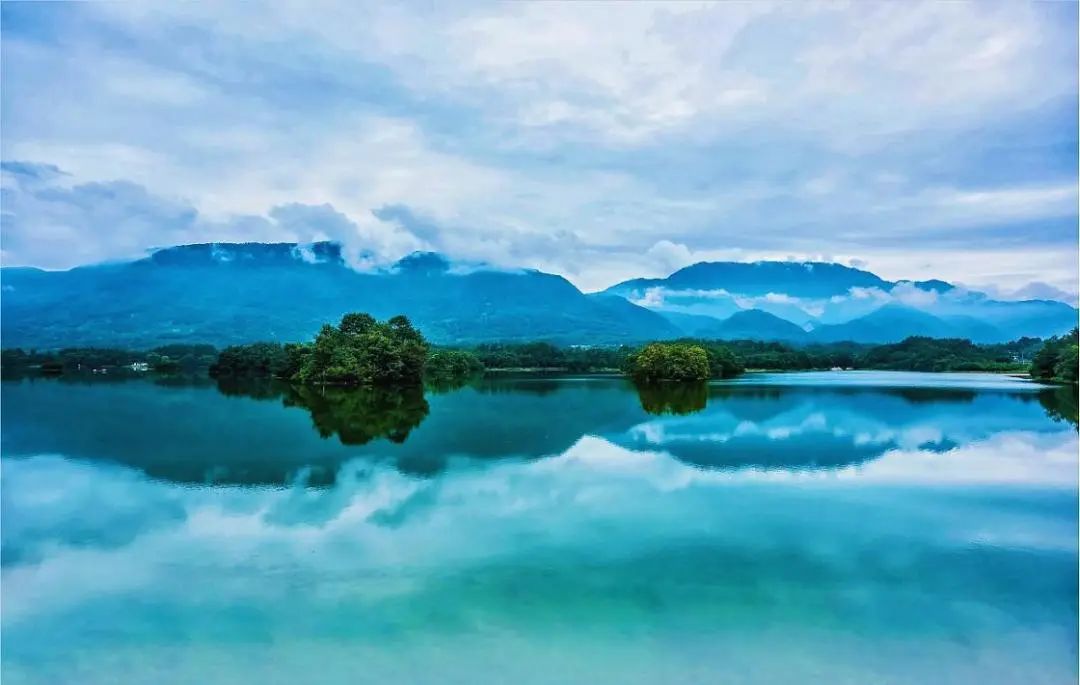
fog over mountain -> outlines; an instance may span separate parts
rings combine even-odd
[[[1049,300],[996,301],[985,294],[955,286],[944,280],[908,281],[887,281],[870,272],[837,264],[817,263],[758,262],[754,263],[700,263],[682,269],[663,279],[634,279],[611,286],[606,292],[622,295],[633,302],[668,315],[695,315],[725,319],[745,310],[759,310],[799,325],[814,339],[824,341],[849,340],[884,343],[911,335],[969,338],[979,342],[1001,341],[1026,335],[1044,337],[1060,333],[1076,325],[1076,309],[1061,302]]]
[[[677,271],[665,279],[633,279],[593,294],[584,293],[562,277],[531,269],[500,269],[475,263],[456,263],[437,253],[416,252],[389,266],[360,271],[347,263],[338,243],[211,243],[163,248],[142,259],[50,271],[32,268],[4,268],[0,274],[4,291],[0,303],[5,345],[42,348],[79,345],[146,347],[171,342],[206,342],[219,345],[258,340],[310,340],[322,324],[351,311],[367,311],[380,318],[405,313],[433,342],[462,345],[484,341],[545,340],[563,344],[609,344],[691,336],[707,338],[781,340],[798,343],[838,341],[891,342],[912,335],[964,337],[983,342],[1059,334],[1076,325],[1077,309],[1060,302],[1041,300],[1004,302],[939,281],[891,282],[866,271],[828,263],[700,263]]]

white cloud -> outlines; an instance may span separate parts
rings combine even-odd
[[[890,290],[889,295],[893,300],[905,305],[917,308],[925,308],[930,306],[937,302],[938,298],[938,292],[931,290],[926,290],[919,288],[910,282],[900,282]]]
[[[603,2],[562,5],[513,4],[418,11],[411,7],[282,2],[269,7],[177,5],[150,11],[138,6],[108,6],[100,11],[141,30],[160,30],[178,23],[210,24],[223,35],[274,42],[291,39],[315,41],[354,58],[383,63],[415,92],[454,98],[486,109],[492,122],[517,128],[522,135],[539,128],[548,136],[597,137],[612,145],[640,145],[669,134],[738,133],[759,125],[812,131],[846,145],[878,145],[880,135],[897,135],[921,126],[952,127],[982,116],[986,107],[1017,109],[1074,91],[1069,34],[1055,25],[1061,19],[1048,9],[1016,3],[990,6],[962,3],[871,4],[709,3],[640,3],[616,8]]]
[[[71,19],[30,32],[9,21],[4,33],[5,129],[3,158],[52,163],[72,174],[64,183],[131,181],[157,196],[175,198],[214,222],[293,203],[331,206],[365,233],[403,236],[411,230],[371,216],[385,206],[406,206],[430,225],[420,244],[462,259],[553,270],[592,290],[632,276],[660,276],[699,259],[855,259],[891,278],[940,277],[1016,290],[1035,280],[1065,292],[1075,292],[1075,232],[1063,229],[1076,215],[1075,169],[1054,156],[1075,136],[1054,118],[1076,99],[1075,36],[1062,23],[1076,8],[1014,4],[816,5],[783,3],[503,5],[429,7],[286,2],[256,7],[242,4],[92,5],[67,8]],[[193,241],[199,234],[164,230],[153,244]],[[1038,221],[1052,224],[1029,238],[1014,226]],[[42,230],[41,242],[60,240],[60,232]],[[185,35],[184,52],[176,51],[176,35]],[[409,249],[407,239],[385,250]]]
[[[695,262],[692,251],[685,245],[664,239],[657,242],[648,250],[646,254],[656,259],[660,268],[671,272]]]

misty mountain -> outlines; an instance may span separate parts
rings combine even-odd
[[[311,339],[323,323],[335,321],[347,311],[366,311],[380,318],[406,313],[433,342],[464,345],[482,341],[546,340],[562,344],[628,343],[685,336],[722,339],[891,342],[913,335],[969,338],[980,343],[1063,333],[1077,324],[1077,309],[1052,301],[999,302],[941,281],[890,282],[862,269],[822,263],[699,264],[678,271],[668,278],[627,281],[600,293],[584,294],[564,278],[534,270],[506,270],[457,264],[436,253],[415,253],[386,268],[365,271],[349,267],[336,243],[206,244],[161,249],[143,259],[51,271],[29,268],[0,269],[3,346],[47,348],[79,345],[145,347],[173,342],[206,342],[221,345],[258,340],[298,341]]]
[[[664,279],[632,279],[612,286],[606,291],[625,296],[638,292],[642,293],[648,288],[660,286],[673,290],[719,290],[748,295],[765,295],[769,293],[784,293],[793,297],[810,297],[815,298],[846,294],[852,287],[871,288],[885,288],[891,284],[872,273],[832,263],[758,262],[753,263],[731,262],[702,262],[680,269]]]
[[[1047,337],[1065,332],[1077,325],[1077,310],[1066,303],[1045,300],[997,301],[938,279],[922,281],[889,281],[869,272],[837,264],[777,262],[739,263],[718,262],[694,264],[661,279],[633,279],[611,286],[605,292],[619,295],[663,314],[682,329],[700,335],[707,331],[719,332],[716,325],[740,312],[759,310],[805,329],[812,329],[811,340],[853,340],[861,342],[893,342],[909,335],[969,338],[977,342],[1000,342],[1024,336]],[[777,334],[761,327],[758,338]]]
[[[404,312],[430,339],[442,343],[464,343],[485,340],[548,340],[565,344],[627,342],[679,335],[679,330],[658,314],[611,295],[585,295],[564,278],[532,270],[506,271],[487,269],[456,271],[440,254],[416,253],[383,270],[365,274],[347,266],[336,243],[318,243],[308,246],[254,243],[189,245],[160,250],[138,261],[90,266],[54,272],[22,268],[2,269],[3,345],[41,348],[80,345],[144,347],[171,342],[208,342],[220,345],[258,340],[298,341],[311,339],[323,323],[335,321],[348,311],[366,311],[381,319]]]
[[[898,341],[910,336],[917,335],[939,338],[970,337],[958,326],[933,315],[900,305],[887,305],[865,316],[840,324],[826,325],[815,329],[810,333],[815,341],[822,342],[855,341],[873,343],[885,343]]]
[[[753,309],[739,311],[720,321],[712,317],[672,313],[663,314],[689,336],[707,339],[732,340],[747,339],[792,342],[806,342],[809,336],[806,331],[789,321],[760,310]]]
[[[808,337],[806,331],[793,323],[781,318],[763,311],[753,309],[741,311],[722,321],[716,329],[716,337],[720,339],[750,339],[792,342],[804,342]]]

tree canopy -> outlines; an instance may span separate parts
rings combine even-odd
[[[298,350],[299,369],[295,379],[307,383],[354,385],[371,385],[416,384],[421,383],[428,347],[423,337],[404,316],[395,316],[385,322],[379,322],[368,314],[352,313],[345,315],[337,327],[327,324],[323,326],[313,343],[305,349]]]
[[[682,381],[704,380],[710,377],[709,355],[701,346],[684,343],[651,343],[632,355],[629,361],[629,373],[638,381],[649,382],[669,380]]]
[[[1078,329],[1074,328],[1070,333],[1048,339],[1034,356],[1030,371],[1032,377],[1044,380],[1052,380],[1076,384],[1078,380],[1078,337]]]
[[[257,343],[229,347],[223,350],[210,370],[213,376],[270,376],[304,384],[337,385],[411,386],[420,384],[426,376],[441,381],[471,376],[483,370],[483,365],[468,351],[432,348],[405,316],[395,316],[382,323],[366,313],[345,314],[337,326],[325,324],[312,343]]]

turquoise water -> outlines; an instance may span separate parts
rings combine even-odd
[[[301,391],[272,383],[218,385],[210,381],[6,381],[2,382],[2,675],[5,683],[793,683],[1065,683],[1077,680],[1077,433],[1064,395],[1006,376],[845,373],[749,375],[734,382],[638,389],[618,378],[504,378],[449,391],[405,394]]]

